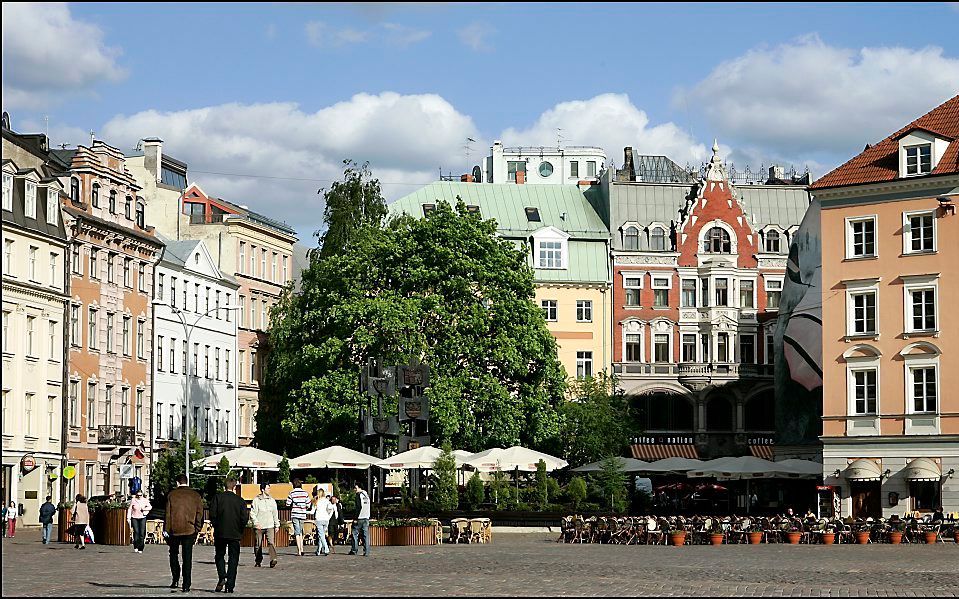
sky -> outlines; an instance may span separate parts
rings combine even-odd
[[[715,138],[724,157],[738,167],[780,164],[821,175],[957,93],[959,85],[959,3],[901,4],[658,4],[588,3],[84,4],[3,3],[2,102],[16,132],[48,132],[53,144],[90,144],[90,134],[125,151],[147,136],[164,139],[164,152],[189,164],[190,179],[209,193],[289,223],[307,244],[322,222],[322,190],[342,176],[344,158],[368,162],[390,201],[437,179],[439,171],[461,174],[487,154],[493,139],[512,145],[599,145],[613,164],[621,165],[625,145],[695,166],[708,159]],[[473,138],[469,163],[463,146]]]

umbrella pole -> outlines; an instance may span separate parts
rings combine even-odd
[[[746,492],[746,510],[747,516],[750,512],[751,497],[750,492],[750,481],[747,477]]]

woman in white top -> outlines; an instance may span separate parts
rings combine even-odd
[[[317,530],[317,548],[316,555],[329,555],[330,548],[327,542],[327,532],[330,519],[334,513],[335,509],[326,496],[325,491],[319,487],[315,487],[315,499],[314,506],[312,511],[314,516]]]

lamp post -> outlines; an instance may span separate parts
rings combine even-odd
[[[164,302],[153,301],[154,306],[167,306],[173,314],[175,314],[183,327],[187,349],[184,368],[184,425],[181,431],[184,446],[185,458],[185,474],[188,486],[190,482],[190,469],[191,465],[190,454],[191,450],[188,435],[189,425],[190,391],[189,378],[191,374],[190,365],[190,339],[195,328],[203,318],[221,310],[238,310],[242,307],[235,305],[229,305],[212,308],[197,316],[193,322],[188,324],[184,310],[170,305]]]

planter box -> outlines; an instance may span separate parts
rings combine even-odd
[[[91,517],[91,527],[94,532],[96,543],[104,545],[125,546],[131,544],[132,530],[127,522],[126,516],[127,508],[111,508],[95,511]]]
[[[62,543],[74,542],[73,537],[67,533],[69,529],[73,524],[73,511],[71,507],[70,509],[62,509],[58,510],[57,531],[57,540]]]
[[[281,522],[281,528],[276,532],[274,541],[277,548],[286,547],[290,545],[292,537],[289,531],[283,527]],[[241,547],[254,547],[254,542],[255,538],[254,533],[254,529],[250,527],[245,527],[243,533],[241,540]]]
[[[407,526],[391,527],[369,526],[370,546],[415,546],[436,545],[436,526]]]

